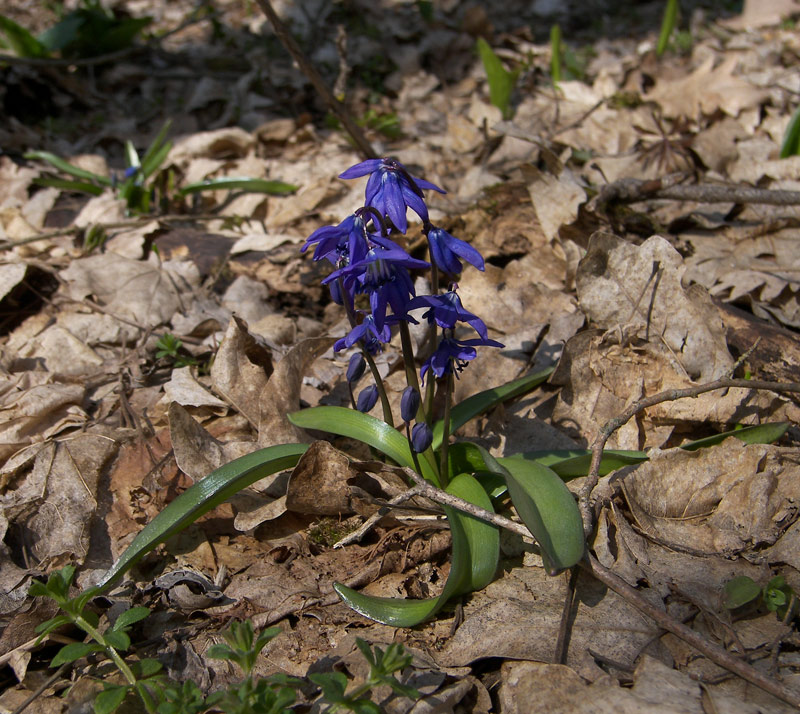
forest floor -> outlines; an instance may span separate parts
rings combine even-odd
[[[133,659],[158,658],[170,678],[214,691],[238,679],[238,669],[207,654],[235,618],[282,629],[255,664],[258,676],[337,670],[356,680],[366,675],[356,637],[383,648],[397,641],[414,657],[401,678],[421,692],[417,702],[378,687],[371,696],[386,712],[783,712],[800,703],[800,644],[795,593],[800,593],[800,250],[800,156],[779,157],[800,94],[798,5],[750,3],[721,15],[687,2],[666,53],[655,52],[664,3],[568,5],[537,3],[275,2],[275,7],[311,63],[344,102],[375,156],[391,156],[448,193],[427,195],[431,221],[480,250],[486,270],[464,270],[458,295],[505,347],[481,350],[455,383],[456,401],[537,371],[554,370],[544,384],[479,416],[456,433],[500,457],[531,451],[587,452],[603,434],[608,449],[647,452],[587,483],[588,462],[567,487],[583,501],[592,566],[551,577],[532,538],[503,534],[499,573],[483,590],[455,598],[430,621],[409,629],[369,621],[339,601],[332,583],[349,582],[373,595],[424,599],[440,592],[450,569],[450,532],[440,512],[391,511],[357,543],[332,547],[398,491],[364,447],[295,428],[285,415],[302,407],[350,405],[345,373],[350,352],[334,353],[330,344],[349,330],[345,313],[321,283],[328,271],[300,248],[314,229],[339,222],[363,204],[365,180],[343,181],[337,175],[365,158],[267,23],[256,1],[126,0],[116,10],[153,19],[134,44],[98,61],[2,57],[0,69],[0,712],[13,711],[37,691],[26,712],[87,711],[109,674],[96,659],[78,659],[54,676],[49,661],[63,643],[83,637],[70,629],[37,641],[35,627],[55,614],[53,603],[27,595],[32,579],[74,564],[79,588],[97,584],[141,529],[184,490],[231,459],[280,443],[328,438],[338,451],[317,447],[316,460],[248,487],[154,550],[91,606],[107,624],[130,606],[146,606],[153,614],[133,627]],[[167,121],[171,146],[141,195],[154,197],[146,212],[122,199],[128,141],[143,155]],[[52,178],[70,178],[30,151],[49,152],[114,182],[88,195]],[[514,83],[507,106],[496,107],[475,42],[486,39]],[[225,177],[269,179],[292,185],[282,192],[180,191],[184,186]],[[58,21],[59,3],[20,2],[1,11],[36,34]],[[376,360],[395,410],[405,383],[397,337]],[[561,80],[553,83],[549,28],[558,21],[562,31]],[[412,220],[405,247],[425,259],[425,238]],[[669,624],[679,623],[723,657],[700,652]],[[756,583],[748,602],[731,602],[730,581]],[[731,431],[741,432],[705,448],[682,449],[687,443]],[[642,399],[698,386],[693,398]],[[699,386],[728,378],[753,381],[705,391]],[[756,679],[730,672],[742,662]],[[317,694],[304,688],[307,711]]]

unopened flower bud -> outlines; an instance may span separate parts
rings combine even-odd
[[[407,423],[413,421],[416,417],[420,404],[420,395],[417,389],[409,385],[402,393],[400,409],[403,421]]]
[[[359,393],[356,404],[356,407],[358,411],[365,413],[369,412],[375,405],[378,399],[378,390],[375,385],[371,385]]]
[[[363,356],[360,352],[356,352],[351,356],[346,373],[346,378],[348,382],[352,384],[357,382],[363,376],[366,367],[366,363]]]
[[[415,452],[419,453],[423,452],[429,448],[433,439],[433,433],[429,425],[424,422],[416,423],[412,429],[411,436],[411,445]]]

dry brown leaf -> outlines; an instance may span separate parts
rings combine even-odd
[[[0,301],[10,293],[24,278],[27,271],[27,265],[23,262],[13,262],[0,265]]]
[[[194,375],[191,367],[174,368],[170,380],[164,386],[165,397],[171,402],[175,402],[185,407],[204,407],[206,413],[214,413],[221,416],[228,412],[228,405],[214,395],[198,382]]]
[[[350,466],[350,459],[325,441],[316,441],[310,446],[293,471],[288,484],[286,503],[287,509],[300,513],[337,516],[353,513],[347,480],[356,474]]]
[[[528,183],[529,193],[544,234],[550,240],[557,238],[560,227],[574,222],[578,214],[578,209],[586,200],[586,193],[569,169],[565,169],[557,176],[543,172],[530,165],[523,167],[523,172]]]

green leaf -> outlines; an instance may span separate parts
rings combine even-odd
[[[561,79],[561,56],[562,52],[561,33],[561,29],[558,24],[554,24],[551,28],[550,35],[551,61],[551,79],[554,85],[560,83]]]
[[[17,56],[28,58],[43,58],[49,55],[48,49],[27,30],[6,16],[0,14],[0,30],[6,37],[11,48]]]
[[[786,129],[783,140],[780,153],[780,158],[786,158],[793,156],[800,155],[800,105],[795,110]]]
[[[657,45],[656,52],[657,56],[661,57],[667,49],[670,37],[676,25],[679,9],[679,5],[678,0],[667,0],[662,21],[659,38]]]
[[[477,48],[485,69],[489,85],[490,100],[493,105],[500,109],[505,119],[509,119],[511,115],[510,101],[517,77],[517,72],[508,72],[499,58],[485,40],[480,36],[477,41]]]
[[[124,147],[125,159],[127,167],[131,168],[135,167],[137,168],[141,166],[141,162],[138,153],[130,140],[126,140]]]
[[[57,667],[65,663],[73,662],[93,652],[99,651],[103,649],[98,643],[90,643],[76,642],[63,646],[52,660],[51,667]]]
[[[93,184],[80,181],[74,181],[48,176],[42,176],[35,179],[34,183],[39,186],[46,187],[55,187],[63,190],[90,194],[95,196],[99,196],[106,190],[104,187]]]
[[[474,395],[453,406],[451,410],[450,432],[452,433],[475,417],[503,402],[526,393],[546,381],[553,371],[553,367],[529,374],[495,388],[489,389]],[[443,431],[443,421],[438,421],[433,426],[433,438],[432,447],[435,451],[441,446]]]
[[[166,141],[166,137],[171,125],[171,120],[167,120],[162,127],[158,134],[151,143],[141,161],[141,168],[144,178],[147,178],[159,168],[165,159],[172,146],[172,141]]]
[[[84,24],[84,18],[76,13],[70,13],[61,21],[39,34],[38,39],[47,49],[50,52],[61,50],[76,39],[79,28]]]
[[[23,158],[34,160],[41,160],[50,164],[61,171],[77,178],[84,179],[91,182],[96,182],[106,186],[111,186],[111,181],[109,177],[99,175],[72,165],[63,159],[49,152],[43,151],[32,151],[25,154]]]
[[[412,627],[433,616],[451,597],[486,585],[495,573],[499,555],[499,535],[494,527],[445,505],[444,509],[450,524],[452,539],[452,557],[450,571],[442,593],[437,597],[421,600],[410,600],[369,596],[337,583],[333,587],[346,604],[365,617],[396,627]],[[451,482],[446,491],[467,500],[475,497],[481,505],[491,511],[491,504],[481,486],[469,474],[462,474]]]
[[[323,431],[358,440],[380,451],[400,465],[415,469],[407,438],[381,420],[369,415],[348,408],[329,406],[321,406],[302,410],[288,415],[289,420],[298,427]],[[439,482],[437,475],[425,459],[420,459],[422,476],[438,486]]]
[[[123,631],[113,630],[108,630],[103,635],[107,644],[116,649],[124,652],[130,647],[131,641],[127,633]]]
[[[334,703],[339,703],[344,701],[344,693],[348,683],[347,677],[342,672],[319,672],[309,674],[308,678],[322,689],[322,695],[327,702]]]
[[[551,469],[566,481],[587,475],[590,466],[592,452],[588,450],[579,450],[553,450],[524,452],[520,454],[516,454],[508,458],[516,458],[537,462]],[[638,464],[649,459],[644,451],[605,450],[602,455],[599,473],[601,476],[628,465]]]
[[[162,663],[158,660],[151,658],[145,658],[140,661],[131,665],[131,668],[139,679],[145,679],[151,677],[159,672],[163,669]]]
[[[545,567],[549,574],[554,575],[577,564],[583,556],[585,547],[582,520],[575,499],[562,480],[553,470],[536,462],[510,458],[495,460],[486,453],[487,465],[493,466],[492,461],[504,472],[510,496],[519,515],[536,540],[540,547]]]
[[[790,427],[790,422],[777,422],[746,427],[718,434],[681,445],[682,449],[691,451],[715,445],[732,436],[747,444],[770,444],[781,438]]]
[[[279,181],[251,178],[222,177],[215,179],[211,179],[190,184],[182,188],[178,193],[183,196],[204,191],[219,190],[243,190],[247,192],[264,193],[272,195],[285,195],[297,191],[299,187],[295,185]]]
[[[40,634],[42,637],[47,634],[73,621],[65,615],[59,615],[37,625],[34,631]],[[29,589],[29,594],[33,595],[33,594]]]
[[[104,591],[113,584],[145,554],[194,522],[200,517],[244,488],[269,475],[293,467],[308,447],[302,444],[288,444],[269,447],[242,457],[220,467],[193,485],[175,499],[148,524],[142,529],[92,592]]]
[[[93,706],[95,714],[110,714],[116,710],[123,702],[128,692],[128,687],[119,685],[106,685],[108,688],[96,696]]]
[[[112,628],[114,630],[122,630],[137,622],[142,620],[149,616],[152,612],[146,607],[139,606],[137,607],[132,607],[121,614],[116,620]]]

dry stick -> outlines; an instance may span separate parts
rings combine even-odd
[[[707,639],[649,602],[634,588],[602,565],[592,556],[588,554],[579,565],[657,623],[658,627],[675,635],[696,649],[714,663],[730,671],[780,699],[800,708],[800,694],[776,681]],[[401,471],[417,484],[417,489],[425,496],[432,500],[452,507],[498,526],[505,528],[531,539],[532,535],[525,526],[474,505],[434,487],[409,468],[405,467]],[[800,384],[795,384],[792,391],[800,391]],[[736,383],[747,380],[727,380]]]
[[[755,203],[773,205],[800,205],[800,192],[794,191],[761,189],[747,186],[731,186],[711,184],[679,185],[671,185],[660,179],[647,181],[627,178],[619,180],[604,186],[594,201],[598,203],[609,203],[615,201],[633,202],[648,199],[661,199],[694,201],[706,203]]]
[[[255,0],[266,16],[278,38],[330,109],[338,118],[355,143],[359,151],[365,159],[377,158],[377,154],[359,127],[348,112],[344,104],[335,97],[315,68],[305,55],[276,13],[268,0]]]
[[[589,554],[587,560],[580,564],[591,574],[657,623],[659,627],[670,632],[686,642],[715,663],[734,673],[776,697],[796,707],[800,707],[800,694],[764,674],[745,661],[733,655],[726,650],[714,644],[687,626],[679,622],[649,602],[633,587],[602,565]]]
[[[658,404],[687,397],[694,397],[718,389],[737,388],[800,393],[800,382],[785,383],[756,380],[722,378],[712,382],[688,388],[667,390],[637,401],[616,417],[606,422],[592,446],[592,456],[589,472],[578,499],[586,537],[590,536],[593,529],[593,515],[590,501],[591,495],[599,480],[599,470],[604,447],[611,435],[625,424],[634,416],[645,409]]]

